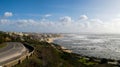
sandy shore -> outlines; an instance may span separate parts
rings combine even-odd
[[[52,42],[56,39],[62,38],[64,37],[57,37],[55,38],[48,38],[47,42],[50,43],[54,43]],[[65,52],[72,53],[72,50],[70,50],[60,45],[62,50]],[[59,44],[58,43],[58,45],[59,45]]]
[[[48,38],[47,41],[49,43],[54,43],[52,42],[56,39],[63,38],[63,36],[59,37]]]
[[[52,43],[54,41],[53,38],[48,38],[47,41],[48,43]]]
[[[72,53],[72,50],[70,50],[62,46],[61,45],[61,49],[65,52],[70,53]]]
[[[62,50],[63,51],[68,53],[72,53],[72,50],[70,50],[58,44]],[[47,42],[49,43],[53,43],[54,40],[59,38],[63,38],[62,37],[58,37],[56,38],[49,38]],[[111,64],[117,65],[119,63],[116,61],[109,61],[109,58],[108,60],[107,58],[108,62],[106,63]],[[101,58],[94,58],[92,57],[94,59],[94,61],[99,62],[101,62]],[[84,57],[84,58],[88,59],[92,58],[91,57],[85,56]]]

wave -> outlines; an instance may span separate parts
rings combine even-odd
[[[104,35],[106,34],[102,35],[101,34],[99,35],[93,35],[95,34],[91,35],[87,34],[83,35],[77,34],[65,34],[68,35],[63,38],[57,41],[58,42],[56,43],[61,45],[61,43],[63,47],[64,46],[69,49],[72,49],[73,52],[83,55],[92,56],[94,57],[105,58],[119,60],[120,60],[120,56],[119,58],[120,54],[120,35],[106,35],[108,34]]]

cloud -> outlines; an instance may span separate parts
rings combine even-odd
[[[47,14],[43,17],[48,17],[53,16],[51,14]]]
[[[67,16],[63,16],[65,17],[61,17],[60,20],[62,22],[72,22],[72,21],[71,17]]]
[[[87,20],[89,18],[85,15],[81,15],[79,19],[82,20]]]
[[[69,32],[74,33],[86,32],[95,33],[120,33],[120,29],[119,31],[120,25],[120,19],[118,18],[113,19],[108,21],[103,21],[99,19],[88,19],[87,15],[86,17],[87,17],[85,21],[85,17],[80,20],[84,20],[84,21],[74,20],[69,16],[63,16],[65,17],[61,17],[58,21],[51,21],[47,19],[42,20],[41,18],[41,20],[27,19],[12,20],[8,19],[10,20],[6,19],[1,19],[0,21],[0,25],[2,25],[6,26],[6,24],[11,26],[7,27],[9,28],[14,27],[16,28],[16,30],[22,29],[22,31],[28,31],[28,30],[32,32],[32,31],[37,32],[54,32],[71,33]]]
[[[0,19],[0,24],[9,24],[10,21],[7,19]]]
[[[22,19],[15,21],[16,24],[21,27],[26,26],[33,26],[37,25],[37,22],[35,20],[31,19]]]
[[[5,12],[4,15],[4,17],[9,17],[13,16],[13,13],[11,12]]]

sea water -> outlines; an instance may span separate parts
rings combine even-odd
[[[55,39],[54,42],[55,43],[60,45],[66,48],[71,50],[75,53],[77,53],[84,56],[94,57],[101,58],[112,59],[116,60],[120,60],[120,34],[63,34],[64,37],[63,38]]]

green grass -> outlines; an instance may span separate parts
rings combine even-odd
[[[7,44],[0,44],[0,49],[7,46]]]
[[[49,44],[45,42],[41,42],[40,44],[36,45],[34,45],[35,48],[34,55],[33,55],[28,59],[24,60],[21,64],[16,65],[13,67],[84,67],[82,66],[78,66],[79,64],[80,63],[76,61],[76,57],[75,59],[71,54],[67,53],[62,53],[58,51]]]
[[[79,59],[79,63],[80,62],[84,64],[89,66],[98,64],[98,63],[90,61],[89,61],[83,57]]]
[[[14,67],[113,67],[112,65],[104,64],[105,65],[101,64],[100,64],[96,62],[89,60],[84,57],[82,57],[80,58],[77,54],[64,52],[60,50],[57,50],[50,45],[51,44],[44,42],[40,42],[38,43],[34,42],[37,44],[32,44],[30,45],[34,46],[35,50],[33,55],[28,59],[25,60],[20,64],[15,65]],[[32,41],[31,43],[33,43]]]

